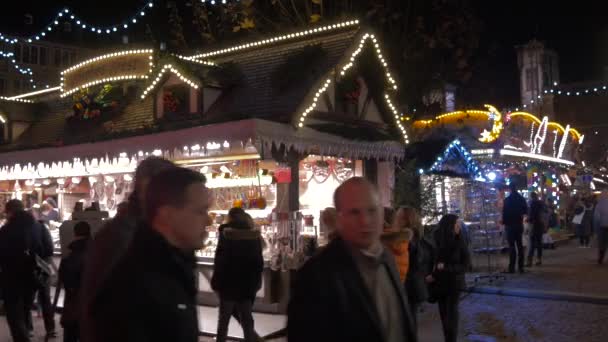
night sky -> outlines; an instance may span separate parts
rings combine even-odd
[[[581,0],[564,2],[539,0],[529,1],[512,0],[506,1],[474,1],[480,18],[484,26],[478,58],[485,60],[486,65],[473,76],[477,80],[491,81],[496,86],[492,92],[483,96],[489,97],[488,101],[502,105],[518,102],[519,94],[516,62],[515,45],[523,44],[533,38],[544,41],[559,53],[562,83],[601,80],[603,76],[603,67],[608,65],[608,23],[606,19],[607,7],[602,1]],[[4,6],[0,26],[0,32],[7,33],[23,32],[24,28],[23,20],[26,13],[33,13],[35,20],[34,27],[43,28],[60,9],[67,6],[74,10],[79,16],[96,25],[109,25],[120,21],[144,5],[147,1],[137,0],[119,0],[87,1],[63,0],[55,1],[21,0],[11,2],[10,8]]]

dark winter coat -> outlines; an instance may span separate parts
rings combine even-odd
[[[53,255],[54,251],[54,246],[53,242],[52,237],[49,230],[45,224],[40,221],[38,225],[39,230],[38,234],[35,238],[39,238],[41,242],[41,246],[40,257],[45,260],[50,261]]]
[[[341,238],[336,238],[304,264],[298,272],[288,309],[288,319],[287,330],[289,342],[381,342],[385,340],[385,333],[381,327],[380,319],[372,295],[367,287],[350,250]],[[403,326],[407,342],[416,341],[412,315],[392,256],[385,251],[382,257],[382,262],[387,268],[400,301],[403,317]]]
[[[445,295],[464,290],[466,287],[465,274],[469,269],[471,265],[471,258],[465,234],[462,232],[457,236],[454,234],[453,229],[445,229],[439,228],[434,233],[434,243],[436,247],[436,265],[440,263],[444,263],[444,270],[438,270],[436,266],[433,275],[435,281],[432,286],[436,287],[436,294]]]
[[[150,227],[143,225],[138,228],[128,251],[124,258],[116,267],[99,294],[98,299],[90,309],[97,331],[99,341],[126,342],[164,342],[168,341],[179,342],[198,342],[198,326],[196,296],[197,290],[194,271],[196,266],[194,252],[186,253],[175,248],[161,235]]]
[[[434,243],[426,238],[424,237],[415,237],[410,241],[409,248],[409,255],[410,259],[409,268],[405,283],[406,292],[410,302],[415,303],[421,303],[427,300],[429,295],[425,278],[433,272],[434,261],[435,257],[434,252]]]
[[[530,204],[529,220],[532,225],[532,234],[538,234],[542,235],[547,228],[547,223],[545,218],[547,213],[547,209],[545,205],[542,201],[538,200],[533,200]]]
[[[238,229],[229,225],[224,225],[219,229],[221,237],[218,241],[214,262],[214,270],[211,282],[213,290],[217,292],[222,299],[239,301],[253,299],[261,286],[264,263],[262,253],[262,239],[259,232],[245,227]]]
[[[97,328],[94,321],[91,316],[90,309],[98,300],[98,296],[107,279],[121,259],[123,258],[129,247],[137,229],[137,216],[131,214],[127,217],[115,218],[109,221],[95,236],[88,246],[85,258],[85,264],[80,295],[81,309],[82,316],[80,321],[81,325],[81,335],[84,341],[91,342],[99,341],[104,342],[97,339]]]
[[[65,288],[64,306],[61,319],[61,322],[64,326],[69,323],[77,322],[80,315],[79,293],[81,288],[81,282],[84,266],[85,255],[90,239],[79,239],[72,242],[68,246],[68,254],[62,258],[58,273],[59,287]]]
[[[31,288],[35,285],[33,281],[33,267],[32,258],[26,256],[26,250],[32,256],[36,254],[41,257],[44,253],[44,250],[41,235],[42,230],[39,224],[32,215],[24,211],[20,211],[13,216],[10,221],[0,229],[0,268],[2,271],[1,280],[3,286],[13,288]]]
[[[503,215],[502,219],[505,226],[512,228],[521,228],[523,231],[523,216],[527,214],[528,210],[526,202],[524,198],[517,192],[513,192],[504,200],[503,211]]]

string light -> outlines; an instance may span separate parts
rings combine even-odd
[[[482,176],[481,171],[476,161],[472,158],[472,154],[464,147],[458,139],[456,139],[450,143],[444,152],[442,157],[438,157],[435,162],[428,171],[429,172],[439,171],[439,168],[454,150],[455,151],[460,154],[466,163],[466,169],[468,174],[472,176],[477,180],[485,181],[485,178]],[[418,173],[423,174],[424,170],[420,169]]]
[[[540,160],[558,163],[574,166],[574,162],[567,160],[556,158],[551,157],[539,154],[516,151],[508,149],[501,149],[499,154],[510,156],[522,157]]]
[[[105,27],[98,27],[88,24],[82,19],[76,15],[68,8],[66,8],[60,11],[43,30],[26,38],[8,38],[7,36],[0,33],[0,39],[10,44],[14,44],[20,41],[24,43],[31,43],[35,41],[39,41],[46,37],[46,35],[56,29],[61,21],[73,23],[84,30],[90,27],[90,31],[99,34],[105,33],[107,34],[116,33],[129,27],[129,22],[137,23],[136,17],[143,17],[151,10],[155,8],[154,0],[149,0],[145,5],[140,8],[137,12],[129,17],[130,19],[124,20],[122,24],[117,24]]]
[[[140,98],[143,99],[147,96],[149,92],[153,90],[156,85],[160,82],[161,78],[166,72],[170,71],[180,78],[184,83],[188,84],[191,88],[197,89],[200,87],[199,84],[189,79],[184,76],[176,69],[170,64],[163,65],[163,67],[157,75],[157,76],[147,88],[146,88]]]
[[[0,95],[0,100],[4,101],[13,102],[30,103],[34,103],[34,101],[24,99],[12,98],[1,96]]]
[[[511,119],[512,118],[520,116],[527,118],[538,124],[542,123],[541,122],[541,119],[530,113],[526,112],[515,112],[510,114]],[[552,127],[556,127],[559,131],[563,133],[565,129],[563,126],[556,122],[548,122],[547,126]],[[580,142],[578,143],[582,143],[581,139],[581,135],[576,129],[572,128],[570,128],[570,133]]]
[[[377,40],[373,34],[367,33],[362,36],[357,49],[356,49],[351,55],[347,63],[343,64],[339,75],[344,76],[348,70],[352,68],[363,48],[368,40],[372,41],[376,50],[377,57],[382,64],[386,72],[387,81],[392,85],[393,90],[397,88],[396,82],[388,70],[388,64],[384,58],[381,51]],[[328,77],[316,92],[311,103],[304,109],[300,115],[298,124],[296,125],[300,128],[303,127],[308,114],[313,111],[317,104],[319,99],[332,83],[332,79]],[[396,125],[401,132],[405,143],[409,145],[409,138],[405,128],[401,122],[400,118],[401,116],[397,109],[392,102],[389,94],[385,92],[385,101],[393,114]]]
[[[110,82],[128,80],[147,79],[149,75],[121,75],[123,76],[118,76],[100,79],[89,82],[64,92],[59,96],[65,97],[74,93],[82,89],[90,87],[95,85]]]
[[[152,54],[154,51],[151,49],[138,49],[136,50],[129,50],[118,52],[110,53],[89,59],[79,63],[61,72],[61,75],[65,75],[90,64],[101,61],[107,59],[128,55],[135,54]]]
[[[60,87],[52,87],[54,88],[49,88],[37,91],[32,92],[9,97],[9,99],[14,100],[37,95],[46,93],[51,92],[57,91],[61,89]]]
[[[358,25],[360,20],[352,20],[336,24],[329,25],[307,30],[266,39],[234,46],[232,47],[214,51],[202,53],[195,55],[186,57],[182,56],[185,59],[199,59],[239,51],[271,44],[281,41],[292,40],[311,35],[319,34],[328,31],[332,31]]]
[[[556,144],[558,135],[558,131],[556,130],[553,131],[554,135],[553,150],[553,157],[556,157],[557,152],[556,149]]]

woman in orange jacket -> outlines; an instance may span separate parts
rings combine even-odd
[[[389,208],[385,208],[385,223],[384,232],[382,236],[382,240],[386,247],[393,253],[398,269],[401,282],[404,283],[409,269],[409,242],[413,236],[411,217],[409,211],[414,209],[408,208],[400,208],[395,215],[393,210]]]

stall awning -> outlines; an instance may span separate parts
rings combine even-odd
[[[14,179],[16,164],[21,168],[29,164],[31,169],[45,165],[72,163],[76,157],[81,161],[104,158],[110,161],[117,158],[132,159],[151,154],[162,155],[169,158],[182,158],[182,152],[196,150],[206,154],[207,149],[217,150],[229,146],[254,146],[258,151],[267,150],[273,146],[279,147],[283,145],[299,152],[362,159],[403,159],[403,145],[395,141],[373,142],[351,140],[324,133],[308,128],[302,128],[297,131],[290,125],[256,119],[250,119],[195,127],[179,130],[85,144],[9,152],[0,154],[0,179]]]

